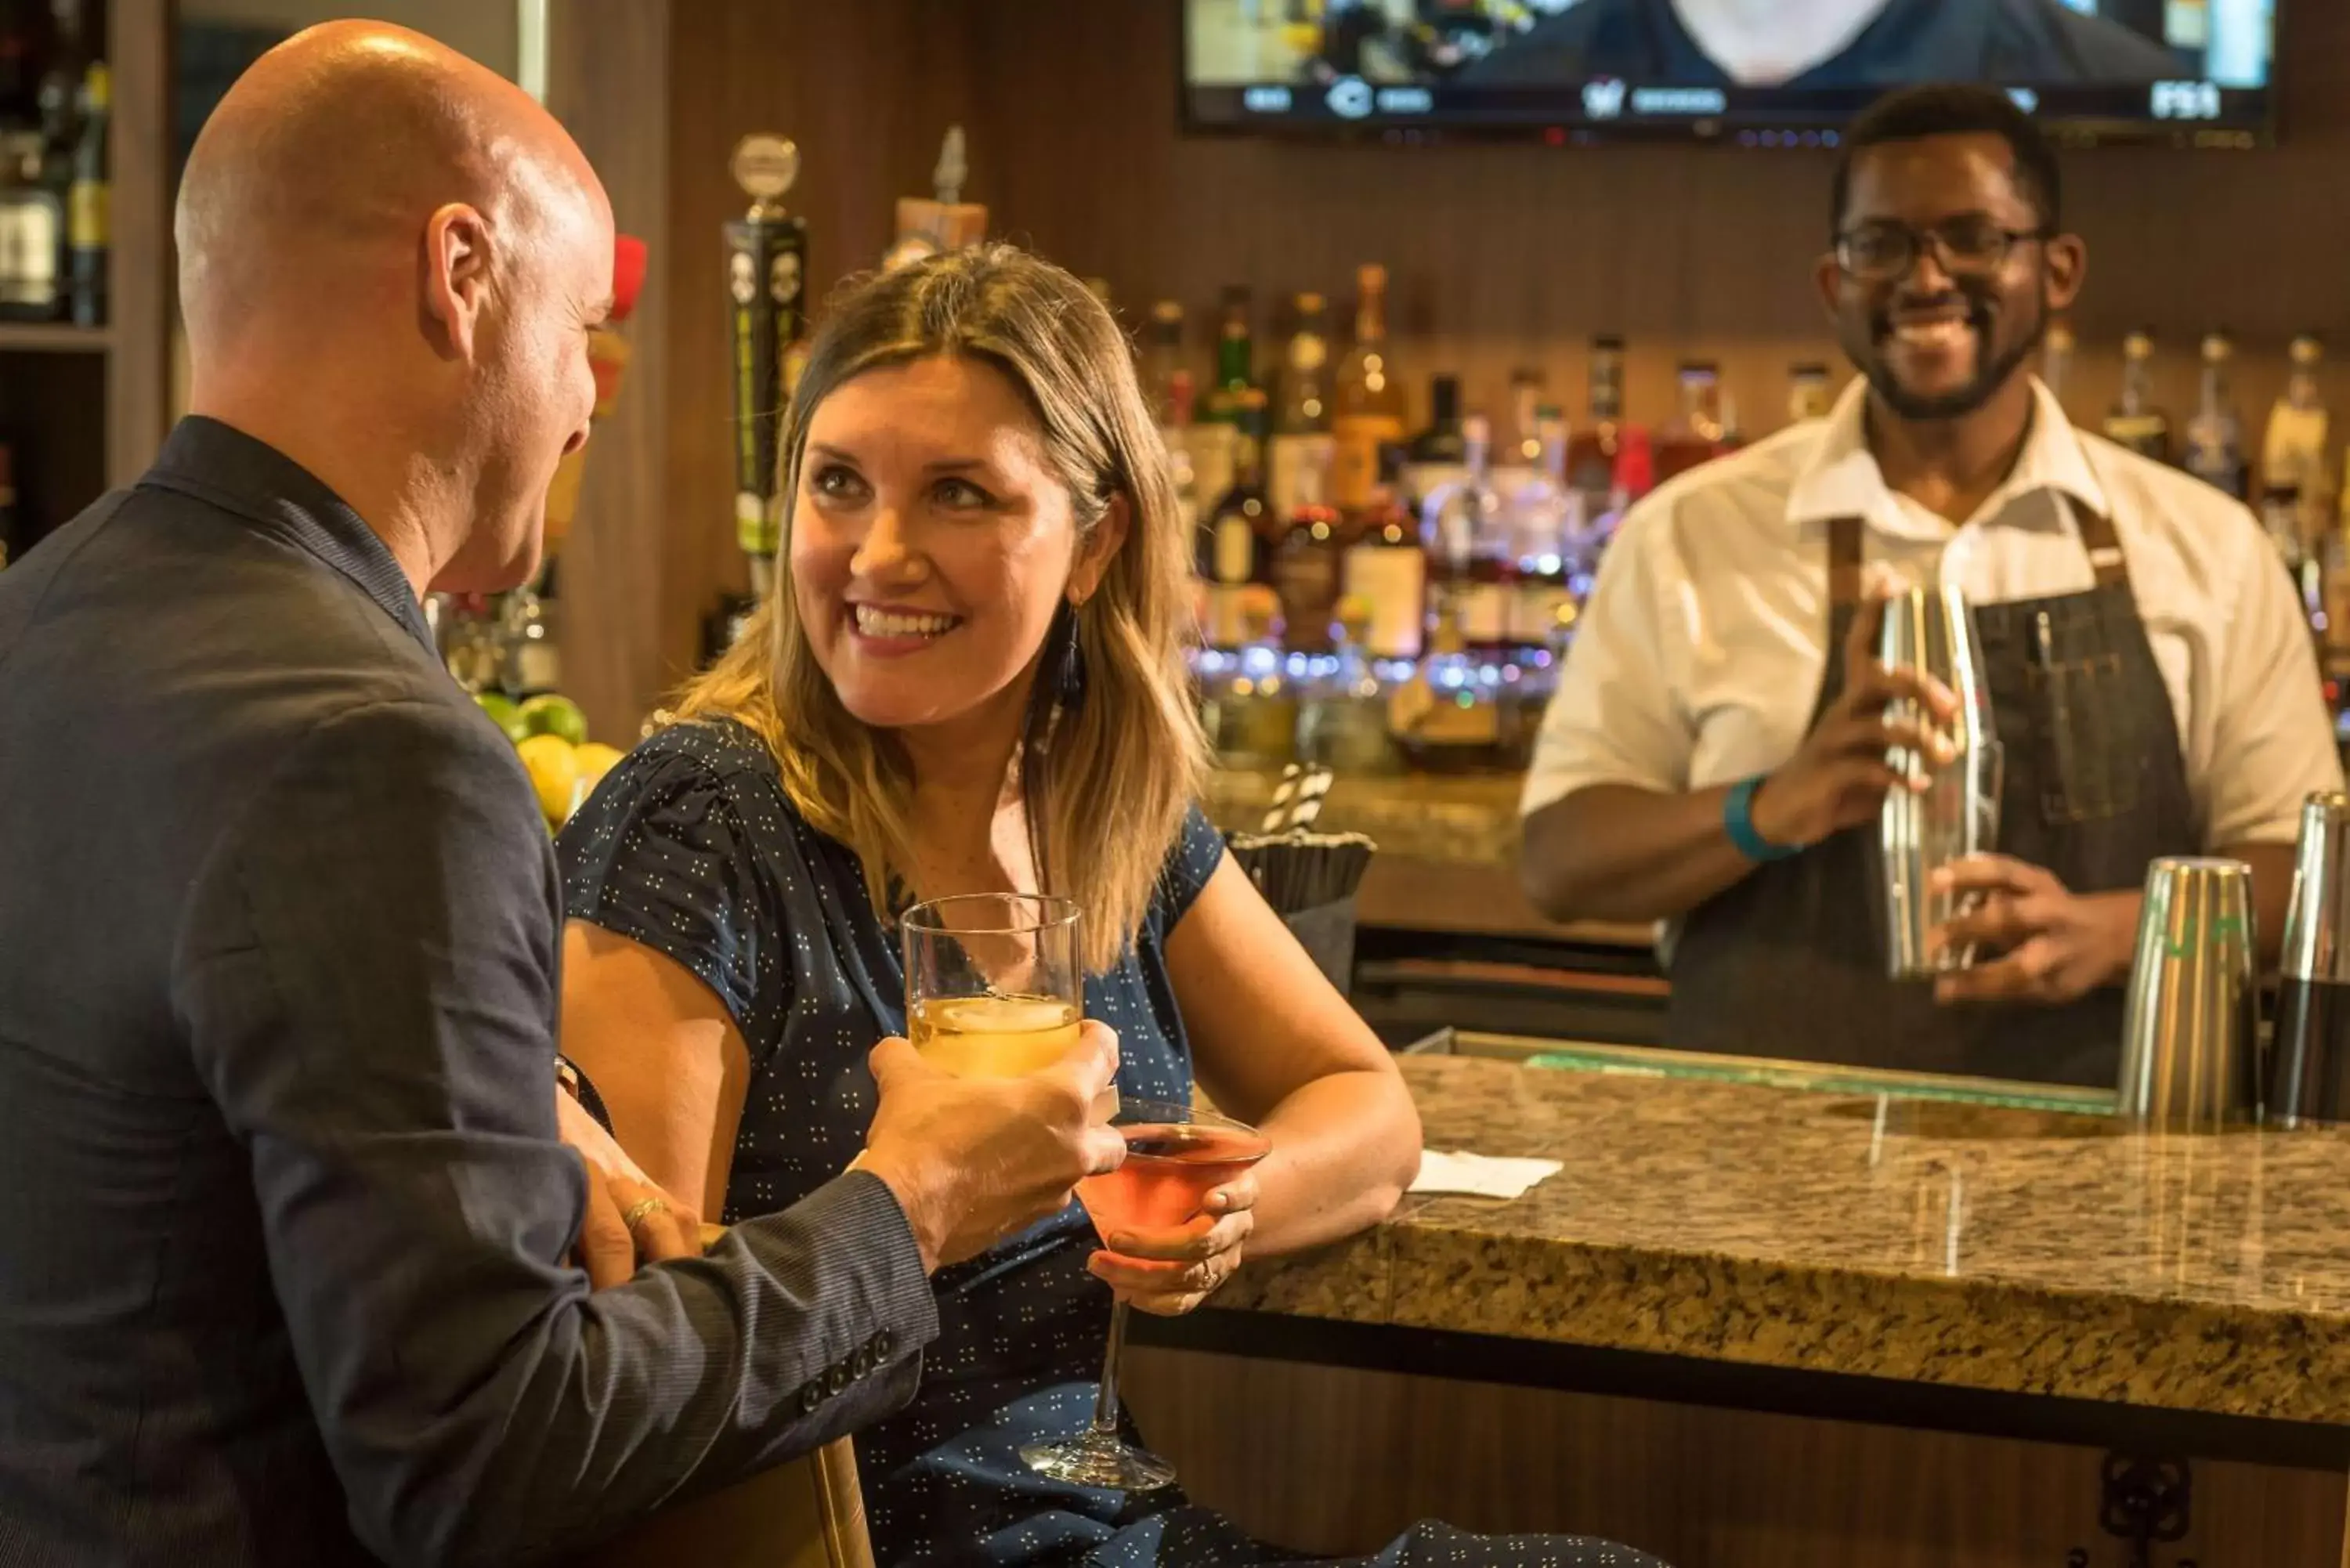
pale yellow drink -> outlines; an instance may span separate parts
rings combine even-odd
[[[909,1018],[910,1043],[931,1063],[960,1076],[1017,1078],[1048,1067],[1079,1043],[1081,1017],[1079,1009],[1060,999],[1013,995],[928,999],[915,1004]]]

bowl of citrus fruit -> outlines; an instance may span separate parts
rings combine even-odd
[[[531,781],[550,831],[559,828],[623,754],[618,748],[589,740],[586,716],[575,701],[556,692],[536,695],[517,701],[499,692],[480,692],[475,699],[484,712],[509,737]]]

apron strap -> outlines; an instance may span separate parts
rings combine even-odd
[[[2099,588],[2126,587],[2130,583],[2126,559],[2110,518],[2076,503],[2069,503],[2076,517],[2079,534],[2094,572]]]
[[[1862,520],[1859,516],[1838,516],[1828,520],[1828,560],[1830,601],[1833,606],[1847,609],[1857,607],[1861,600],[1863,581]]]

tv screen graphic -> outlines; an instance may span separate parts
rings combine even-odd
[[[1275,132],[1372,130],[1546,135],[1552,140],[1669,136],[1765,143],[1833,143],[1835,131],[1889,88],[1925,81],[1976,81],[2001,87],[2054,129],[2081,137],[2243,145],[2265,134],[2272,121],[2272,78],[2278,0],[1184,0],[1186,118],[1195,129]]]

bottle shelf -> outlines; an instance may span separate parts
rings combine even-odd
[[[0,320],[0,352],[102,353],[113,348],[115,339],[111,327],[84,327],[67,323],[28,323]]]

